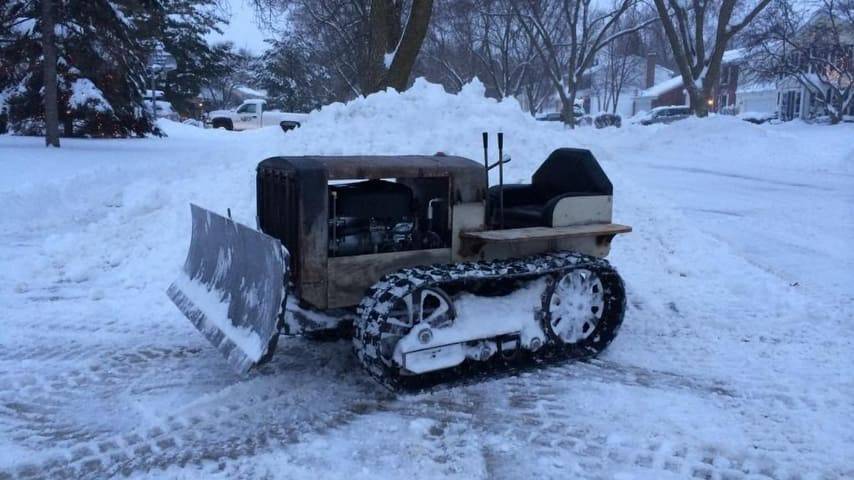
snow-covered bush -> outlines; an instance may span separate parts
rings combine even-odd
[[[622,121],[621,116],[617,114],[607,113],[601,113],[596,116],[594,120],[594,124],[597,129],[606,128],[604,127],[614,126],[618,128],[621,127]]]

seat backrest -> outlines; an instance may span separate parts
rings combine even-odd
[[[585,195],[612,195],[613,189],[610,181],[591,152],[585,149],[563,148],[553,151],[532,177],[532,183],[544,200],[559,195],[570,193]]]

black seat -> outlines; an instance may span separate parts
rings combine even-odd
[[[613,189],[612,184],[590,151],[585,149],[562,148],[552,152],[533,175],[531,184],[508,184],[503,186],[504,208],[504,227],[509,228],[517,228],[537,226],[552,226],[553,211],[559,200],[574,196],[612,195]],[[499,186],[491,186],[489,190],[490,223],[498,226],[500,222],[499,207]]]

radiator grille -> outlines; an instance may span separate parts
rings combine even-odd
[[[259,168],[256,176],[257,208],[258,225],[261,231],[280,240],[288,250],[290,254],[290,270],[292,279],[295,280],[299,272],[295,267],[296,259],[300,258],[299,245],[299,211],[297,183],[293,177],[279,170],[264,168]]]

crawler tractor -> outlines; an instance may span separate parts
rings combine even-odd
[[[392,389],[415,389],[468,377],[480,378],[528,365],[588,357],[599,353],[613,340],[623,319],[626,298],[622,280],[605,259],[614,236],[632,229],[612,222],[612,185],[590,151],[563,147],[551,153],[527,184],[503,184],[503,137],[499,134],[499,159],[490,165],[485,133],[483,164],[464,158],[440,154],[429,156],[312,156],[267,158],[257,166],[257,231],[192,204],[192,239],[183,272],[166,292],[178,307],[241,374],[271,358],[280,334],[322,335],[330,332],[351,335],[355,354],[369,374]],[[489,170],[499,168],[499,184],[489,187]]]

